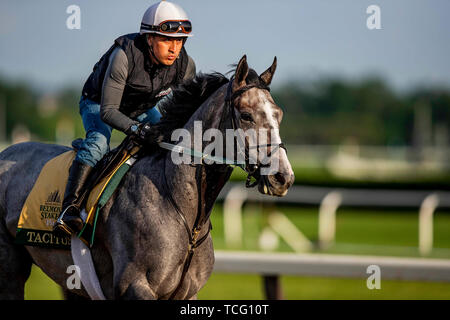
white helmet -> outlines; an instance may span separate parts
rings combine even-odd
[[[185,11],[181,7],[176,4],[164,0],[149,7],[144,14],[142,20],[140,28],[140,34],[149,33],[154,33],[172,37],[191,37],[192,25]]]

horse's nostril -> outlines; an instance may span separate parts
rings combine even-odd
[[[276,175],[275,173],[275,178],[281,185],[285,185],[286,181],[286,180],[283,174],[279,173],[277,173]]]

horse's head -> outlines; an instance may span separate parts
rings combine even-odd
[[[249,134],[245,134],[246,148],[246,170],[257,179],[258,189],[261,193],[278,196],[284,196],[294,181],[294,174],[285,149],[279,134],[279,128],[284,113],[275,103],[269,91],[269,86],[271,82],[276,68],[277,62],[275,57],[272,65],[260,75],[248,67],[246,56],[244,55],[237,65],[234,77],[229,87],[227,99],[232,107],[234,125]]]

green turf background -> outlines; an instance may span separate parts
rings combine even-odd
[[[419,257],[418,248],[418,212],[395,210],[357,210],[341,209],[337,211],[336,226],[336,244],[323,253]],[[369,290],[366,286],[366,279],[351,279],[286,276],[281,276],[284,299],[450,299],[450,283],[436,283],[381,280],[381,290]],[[262,277],[254,274],[218,274],[214,273],[199,294],[199,299],[263,299]],[[244,236],[243,247],[239,250],[260,250],[258,246],[258,237],[261,231],[266,225],[266,217],[272,208],[255,205],[245,205],[243,219]],[[276,209],[284,214],[313,242],[317,240],[318,228],[318,213],[316,208],[277,207]],[[26,285],[26,299],[62,299],[59,287],[37,268],[33,267],[32,274]],[[450,212],[438,211],[434,215],[434,248],[430,257],[450,259]],[[212,217],[213,228],[212,232],[215,249],[227,250],[224,239],[222,205],[216,205]],[[292,252],[289,246],[281,240],[277,251]]]

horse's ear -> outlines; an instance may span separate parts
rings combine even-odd
[[[275,55],[272,65],[269,68],[260,75],[261,80],[268,86],[269,86],[271,82],[277,66],[277,59]]]
[[[235,91],[242,87],[246,85],[246,81],[245,80],[247,77],[249,70],[246,55],[244,55],[240,60],[237,66],[235,73],[235,77],[233,83],[233,91]]]

